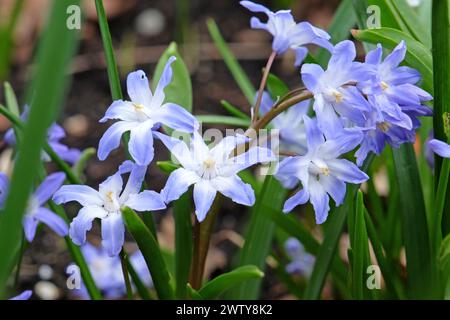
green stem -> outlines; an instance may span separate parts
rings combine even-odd
[[[192,287],[197,290],[201,289],[203,277],[205,264],[208,251],[209,247],[210,239],[215,220],[216,215],[219,208],[218,204],[220,201],[220,195],[217,195],[211,208],[204,221],[200,223],[196,218],[194,228],[194,247],[191,270],[190,283]]]
[[[127,266],[127,256],[124,250],[124,248],[122,248],[122,250],[120,252],[120,256],[122,271],[126,288],[127,296],[128,300],[133,300],[133,296],[129,274]]]

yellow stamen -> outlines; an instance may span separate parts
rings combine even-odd
[[[323,167],[325,168],[321,168],[321,171],[323,175],[328,176],[329,176],[330,172],[329,168],[327,167]]]
[[[211,169],[215,167],[215,160],[212,158],[210,157],[205,160],[204,159],[204,164],[206,169]]]
[[[380,123],[377,125],[379,129],[385,133],[390,129],[391,125],[387,122],[384,122]]]
[[[380,84],[382,89],[385,90],[389,88],[389,86],[386,82],[382,81],[381,80],[381,84]]]
[[[333,95],[335,98],[337,103],[340,103],[341,102],[343,97],[342,93],[338,92],[339,91],[335,91],[334,90]]]
[[[145,107],[141,104],[139,104],[133,103],[133,105],[137,112],[138,111],[142,111],[144,108]]]

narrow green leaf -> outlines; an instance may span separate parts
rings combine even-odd
[[[231,126],[235,126],[239,127],[248,128],[250,124],[250,120],[228,116],[216,115],[197,115],[196,117],[198,121],[204,124],[221,124]]]
[[[356,204],[354,212],[354,218],[349,220],[353,222],[349,226],[349,230],[353,255],[352,268],[352,278],[353,298],[359,300],[364,299],[366,290],[366,282],[365,280],[367,267],[369,263],[369,254],[368,239],[364,215],[365,209],[363,201],[363,195],[361,191],[357,191]]]
[[[178,50],[176,43],[172,42],[164,52],[160,58],[156,67],[151,84],[153,91],[155,90],[167,61],[171,56],[175,56],[176,60],[172,63],[173,77],[171,82],[164,90],[166,102],[171,102],[179,105],[191,113],[193,102],[192,91],[192,86],[189,71],[184,62]]]
[[[20,117],[20,112],[16,96],[9,82],[5,82],[4,85],[5,95],[6,105],[7,107],[15,116]]]
[[[173,204],[173,211],[175,222],[175,269],[176,291],[176,295],[177,299],[182,299],[186,298],[186,285],[188,282],[191,263],[193,250],[192,226],[191,211],[191,198],[189,193],[185,193]]]
[[[143,300],[150,300],[152,299],[149,292],[148,288],[145,285],[136,271],[134,267],[131,263],[128,255],[125,255],[125,261],[127,270],[136,288],[138,293]]]
[[[190,298],[196,300],[204,300],[204,298],[199,294],[197,290],[196,290],[188,283],[186,287],[187,292]]]
[[[444,294],[445,294],[444,298],[449,301],[450,297],[450,235],[448,235],[442,242],[440,246],[440,248],[438,256],[438,263],[441,276],[444,283],[444,290],[445,288]]]
[[[305,299],[311,300],[315,300],[319,298],[327,275],[334,257],[339,240],[347,218],[347,214],[352,206],[356,193],[359,189],[359,185],[352,185],[347,186],[346,197],[344,203],[340,206],[335,208],[329,215],[324,240],[316,257],[315,265],[304,295]],[[374,158],[374,154],[370,154],[362,166],[363,171],[367,171]]]
[[[258,279],[262,278],[265,274],[257,267],[252,265],[248,265],[237,268],[230,272],[222,274],[207,283],[199,290],[199,294],[206,299],[213,299],[219,297],[223,293],[231,288],[248,280],[253,279]]]
[[[96,156],[96,149],[94,148],[87,148],[81,153],[80,157],[73,167],[73,169],[75,173],[81,181],[83,174],[83,173],[86,168],[88,162],[95,154]]]
[[[254,95],[255,97],[256,90],[250,81],[248,77],[240,65],[231,51],[228,47],[219,30],[216,23],[212,19],[208,19],[207,24],[210,35],[215,44],[223,58],[227,66],[239,87],[243,93],[250,105],[253,105]]]
[[[114,50],[110,33],[107,19],[103,5],[103,0],[95,0],[95,3],[98,17],[101,35],[104,48],[105,58],[106,59],[108,76],[110,86],[111,94],[113,100],[118,100],[123,98],[120,81],[118,70],[114,54]]]
[[[276,214],[281,214],[282,207],[285,199],[286,191],[273,176],[266,176],[264,184],[260,193],[257,197],[256,203],[253,208],[245,238],[245,243],[240,255],[240,266],[250,265],[254,265],[264,272],[265,268],[265,261],[270,251],[275,227],[270,217]],[[233,297],[239,299],[258,299],[261,283],[261,279],[248,281],[238,287],[240,288]]]
[[[422,85],[425,90],[432,93],[433,83],[433,61],[430,50],[407,34],[401,31],[390,28],[379,28],[381,29],[359,30],[353,30],[352,33],[355,38],[361,41],[375,44],[380,43],[386,48],[390,49],[394,49],[402,40],[405,41],[408,50],[404,61],[410,66],[418,70],[422,76]]]
[[[397,149],[393,150],[395,168],[398,186],[402,186],[400,194],[401,213],[406,253],[409,291],[410,297],[418,299],[423,298],[430,298],[433,281],[432,256],[430,250],[430,246],[427,220],[420,179],[417,167],[415,153],[411,144],[403,144]]]
[[[236,117],[250,121],[250,117],[238,108],[234,106],[225,100],[221,100],[221,104],[232,116]]]
[[[67,82],[66,72],[77,43],[77,32],[66,28],[66,15],[61,13],[66,12],[66,8],[70,5],[79,3],[79,1],[69,0],[54,1],[45,31],[39,45],[37,60],[35,64],[37,67],[30,91],[34,93],[33,105],[30,109],[29,119],[26,125],[21,145],[13,173],[8,197],[6,201],[4,213],[0,222],[0,284],[0,293],[5,292],[6,281],[13,266],[15,252],[20,241],[21,221],[27,205],[27,201],[32,189],[32,185],[37,177],[37,170],[39,166],[42,147],[45,141],[47,129],[55,119],[64,94]]]
[[[158,244],[154,237],[136,213],[129,208],[122,208],[122,216],[129,232],[130,232],[137,243],[143,255],[153,280],[154,286],[160,299],[171,299],[174,297],[172,288],[170,284],[170,276],[167,270],[168,270]]]
[[[168,174],[179,168],[180,166],[176,164],[171,161],[157,161],[156,165],[164,172]]]
[[[269,74],[266,85],[267,85],[267,89],[271,96],[273,100],[278,100],[289,92],[289,89],[287,85],[279,78],[270,72]]]
[[[425,26],[421,22],[418,15],[414,9],[408,4],[406,0],[394,0],[396,1],[391,1],[397,12],[399,17],[401,18],[408,31],[415,39],[424,44],[427,48],[431,48],[430,33],[426,31]]]

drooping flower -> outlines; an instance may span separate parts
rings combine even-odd
[[[27,290],[23,292],[17,296],[14,297],[9,299],[10,300],[29,300],[32,294],[32,292],[31,290]]]
[[[130,73],[127,78],[127,90],[130,97],[131,101],[115,100],[108,109],[100,122],[105,122],[109,119],[119,119],[104,134],[100,140],[98,152],[98,156],[100,160],[106,159],[110,152],[119,146],[121,136],[128,131],[130,132],[130,140],[128,145],[130,154],[138,165],[148,165],[152,160],[154,155],[153,140],[153,132],[163,124],[175,130],[190,133],[198,129],[199,124],[195,118],[183,108],[176,104],[168,102],[164,102],[165,98],[164,89],[172,80],[172,70],[171,65],[177,58],[173,56],[168,59],[160,79],[154,93],[150,91],[149,82],[143,70],[140,70]]]
[[[70,225],[69,234],[74,243],[81,246],[86,242],[86,232],[91,229],[93,220],[97,218],[102,220],[102,244],[105,248],[110,256],[117,255],[120,251],[124,242],[124,225],[121,214],[121,206],[127,206],[137,211],[147,211],[160,210],[165,208],[164,202],[160,194],[154,191],[146,190],[140,192],[141,187],[147,167],[137,165],[129,161],[125,161],[119,168],[118,172],[108,178],[99,185],[99,191],[84,185],[65,185],[58,190],[52,199],[58,204],[74,201],[80,203],[82,207],[77,216]],[[127,183],[123,188],[123,181],[121,175],[130,173]]]
[[[304,115],[304,119],[307,135],[308,152],[303,156],[289,157],[285,158],[280,164],[276,176],[286,187],[292,187],[293,178],[301,183],[301,190],[285,202],[283,210],[285,213],[289,212],[295,207],[310,200],[315,210],[316,222],[319,224],[323,223],[327,218],[329,210],[329,195],[333,198],[337,207],[343,202],[346,191],[346,182],[351,183],[358,184],[367,180],[368,176],[363,172],[353,163],[345,159],[339,159],[340,156],[354,149],[360,142],[362,137],[359,131],[348,131],[332,139],[325,140],[323,133],[319,130],[317,122]]]
[[[292,274],[298,274],[307,277],[311,275],[314,265],[315,261],[315,257],[312,255],[306,252],[304,246],[295,238],[291,237],[286,240],[285,245],[285,250],[287,254],[292,260],[285,268],[287,273]]]
[[[61,172],[57,172],[49,175],[39,186],[29,200],[27,209],[23,221],[23,225],[26,239],[31,243],[34,239],[37,227],[40,222],[45,224],[61,237],[67,236],[68,232],[68,228],[66,223],[62,218],[52,211],[44,206],[45,204],[61,186],[65,179],[65,174]]]
[[[356,52],[353,42],[346,40],[337,44],[334,49],[326,71],[316,64],[303,64],[301,72],[303,81],[307,89],[314,94],[314,101],[313,108],[316,114],[320,130],[328,137],[334,137],[341,132],[344,125],[344,120],[349,120],[353,123],[358,124],[363,124],[365,120],[363,111],[371,111],[366,109],[365,99],[362,93],[353,85],[367,78],[369,74],[363,64],[355,62]]]
[[[278,129],[279,131],[281,146],[283,150],[303,154],[306,152],[306,133],[303,121],[303,115],[307,114],[309,110],[309,105],[310,101],[306,100],[291,107],[273,119],[270,124],[274,129]],[[261,115],[266,114],[275,103],[268,92],[264,92],[262,98],[260,108]]]
[[[102,292],[106,298],[114,299],[124,296],[126,292],[126,288],[125,284],[119,256],[110,256],[104,247],[97,247],[89,243],[85,243],[81,248],[84,257],[94,280],[97,286]],[[147,267],[144,259],[140,251],[137,251],[129,256],[131,264],[146,287],[152,287],[152,279]],[[81,289],[76,289],[74,293],[81,298],[88,299],[89,295],[84,283],[81,283]]]
[[[199,222],[204,220],[218,192],[239,204],[251,206],[255,203],[254,191],[250,185],[243,182],[237,173],[257,163],[263,163],[275,160],[275,156],[271,150],[261,147],[251,147],[247,152],[234,156],[229,156],[238,145],[242,145],[249,140],[244,135],[227,136],[216,145],[210,149],[198,133],[194,132],[191,138],[190,149],[185,142],[156,132],[157,137],[162,141],[182,166],[171,173],[161,193],[167,203],[177,199],[188,190],[190,185],[194,185],[193,192],[196,216]]]
[[[61,159],[71,164],[73,164],[77,162],[81,154],[81,150],[74,148],[70,148],[59,141],[67,136],[64,130],[59,124],[53,123],[48,130],[47,135],[47,141],[50,146]],[[4,139],[8,145],[13,146],[16,144],[16,139],[14,130],[10,127],[5,134]],[[25,104],[24,110],[20,117],[22,121],[26,121],[28,117],[29,111],[29,106]],[[45,161],[50,161],[50,157],[43,151],[42,154],[42,159]]]
[[[435,139],[431,139],[427,144],[430,149],[435,153],[444,158],[450,158],[450,145],[442,141]]]
[[[313,26],[307,22],[296,23],[291,13],[291,10],[281,10],[274,13],[262,5],[254,3],[250,1],[241,1],[240,4],[249,10],[256,13],[263,13],[267,15],[268,19],[267,23],[262,23],[257,17],[252,17],[250,21],[252,28],[265,30],[273,35],[272,49],[279,55],[284,53],[289,49],[294,49],[296,57],[295,65],[297,66],[301,64],[309,51],[304,46],[308,44],[314,44],[325,48],[331,51],[333,47],[329,41],[331,36],[321,29]]]

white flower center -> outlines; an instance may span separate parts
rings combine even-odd
[[[206,179],[211,179],[217,176],[217,168],[216,161],[213,157],[209,156],[203,161],[203,162],[198,173],[201,178]]]
[[[381,81],[380,85],[382,89],[382,90],[386,90],[390,87],[389,86],[386,82],[382,81]]]
[[[32,217],[36,214],[39,207],[39,203],[38,199],[33,196],[32,195],[28,202],[26,213],[26,215]]]
[[[325,98],[330,102],[337,103],[341,103],[343,99],[343,94],[336,89],[332,88],[329,88],[329,89],[325,91]]]
[[[111,212],[116,212],[120,210],[120,205],[119,200],[116,194],[112,191],[108,191],[104,194],[103,201],[104,201],[103,206],[106,211]]]
[[[138,117],[139,121],[143,122],[149,119],[150,119],[150,117],[144,105],[139,103],[132,103],[134,108],[134,110]]]
[[[318,180],[320,176],[320,175],[327,176],[331,175],[330,174],[330,170],[326,163],[324,161],[320,160],[314,160],[313,162],[312,160],[308,168],[309,173],[317,177]]]

